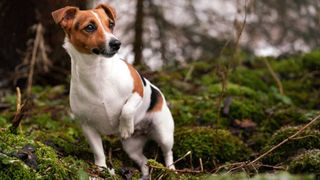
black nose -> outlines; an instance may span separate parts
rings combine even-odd
[[[116,39],[112,39],[109,43],[110,48],[113,50],[119,50],[120,46],[121,46],[121,42],[120,41]]]

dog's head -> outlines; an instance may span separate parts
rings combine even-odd
[[[78,51],[82,53],[89,54],[93,54],[102,55],[108,57],[112,57],[119,50],[121,43],[113,34],[113,30],[115,25],[116,13],[114,9],[108,5],[104,4],[99,4],[96,8],[89,10],[81,10],[77,7],[67,6],[51,13],[55,22],[60,25],[65,32],[69,40]]]

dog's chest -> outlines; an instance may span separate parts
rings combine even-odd
[[[82,69],[76,69],[72,76],[70,91],[70,105],[73,112],[82,123],[86,123],[98,129],[101,133],[110,134],[117,132],[118,121],[122,108],[126,101],[132,91],[133,84],[131,79],[130,72],[128,71],[126,66],[116,63],[111,66],[106,64],[101,64],[100,66],[84,70]]]

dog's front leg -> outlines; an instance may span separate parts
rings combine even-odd
[[[84,135],[88,141],[93,152],[95,161],[95,164],[100,167],[106,168],[108,169],[109,173],[112,175],[114,175],[114,170],[112,169],[107,168],[105,154],[104,153],[103,145],[102,142],[100,134],[97,131],[97,130],[87,125],[81,125]]]
[[[129,138],[133,133],[134,131],[134,117],[139,106],[141,105],[142,101],[142,97],[137,93],[133,93],[128,99],[124,105],[121,112],[119,120],[119,128],[120,136],[125,139]]]

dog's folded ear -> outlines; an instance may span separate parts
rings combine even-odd
[[[107,4],[100,4],[94,9],[97,9],[102,8],[110,19],[114,22],[115,22],[117,15],[116,17],[116,12],[114,8]]]
[[[52,11],[52,16],[55,22],[55,23],[59,24],[64,28],[66,28],[68,25],[70,21],[74,19],[77,12],[78,12],[79,8],[70,6],[66,6],[66,7],[59,9],[53,12]]]

